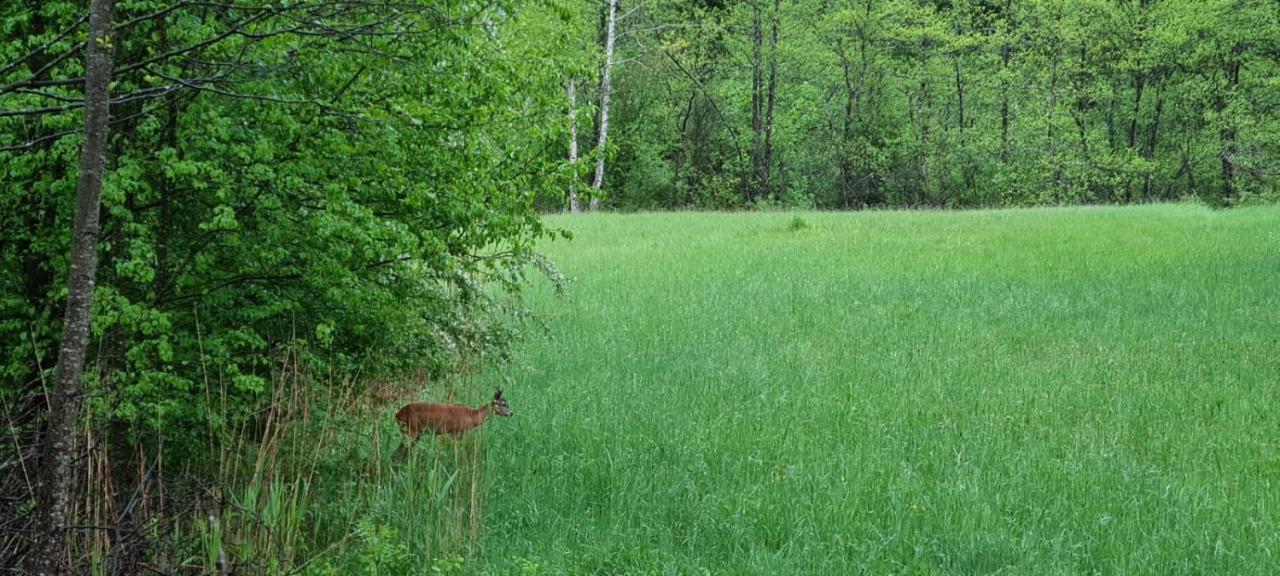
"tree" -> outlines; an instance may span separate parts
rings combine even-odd
[[[765,0],[752,0],[752,107],[752,163],[750,183],[744,193],[744,199],[748,202],[769,196],[773,149],[774,110],[776,102],[778,22],[780,17],[780,0],[774,0],[769,17],[767,63],[765,59],[766,33],[763,21],[765,12],[761,4]]]
[[[575,88],[575,81],[572,77],[568,82],[566,90],[568,103],[569,143],[568,161],[570,167],[569,200],[571,213],[576,213],[580,211],[579,201],[577,193],[578,178],[577,167],[578,154],[577,133],[577,110]]]
[[[594,190],[590,203],[590,209],[595,212],[598,208],[599,197],[603,186],[605,173],[605,159],[609,125],[609,110],[612,87],[612,74],[618,5],[618,0],[609,0],[606,19],[604,64],[601,71],[598,134],[596,154],[597,158],[592,186]]]
[[[71,269],[66,254],[85,254],[81,233],[72,234],[75,140],[80,115],[98,107],[83,91],[86,67],[79,61],[86,21],[70,2],[25,3],[0,43],[0,202],[21,209],[0,211],[0,393],[12,435],[0,452],[0,515],[11,529],[0,533],[0,572],[41,557],[31,536],[51,521],[32,513],[21,468],[36,454],[74,452],[73,459],[111,457],[114,491],[74,494],[70,501],[106,503],[99,509],[139,513],[149,507],[126,505],[144,477],[134,459],[159,453],[193,475],[211,474],[218,440],[256,422],[270,402],[270,369],[282,355],[300,350],[306,365],[336,375],[416,372],[437,378],[455,369],[463,353],[500,358],[520,325],[518,295],[537,239],[549,234],[534,208],[542,197],[564,203],[565,77],[581,77],[585,70],[561,64],[573,41],[556,6],[405,2],[390,12],[382,1],[116,3],[110,99],[109,169],[102,176],[97,274]],[[80,420],[61,406],[49,412],[41,386],[53,351],[63,343],[56,308],[83,309],[76,285],[81,275],[93,280],[92,324],[83,358],[90,400]],[[143,558],[157,543],[146,538],[77,530],[67,538],[106,538],[114,558]],[[104,441],[45,452],[43,442],[67,437],[64,423]],[[226,387],[226,403],[210,407],[205,394],[207,382]],[[60,361],[58,379],[66,379],[72,362]],[[146,527],[148,519],[104,518]]]
[[[91,313],[98,262],[99,213],[108,146],[109,89],[112,73],[113,28],[112,19],[114,0],[93,0],[90,5],[88,38],[85,47],[84,135],[80,155],[80,171],[77,182],[67,301],[63,321],[63,334],[58,356],[57,376],[51,397],[36,490],[35,546],[28,557],[28,571],[37,576],[74,573],[64,562],[71,471],[84,391],[83,372],[86,348],[90,337]]]
[[[700,0],[693,2],[656,1],[643,5],[642,24],[625,32],[635,65],[612,71],[612,82],[627,89],[614,94],[610,107],[612,179],[604,187],[619,206],[739,206],[769,196],[791,203],[836,207],[915,205],[961,206],[1134,201],[1177,198],[1213,187],[1213,197],[1280,197],[1280,182],[1265,165],[1277,152],[1275,90],[1266,90],[1280,75],[1275,56],[1274,7],[1260,2],[1064,0],[918,2],[913,0]]]

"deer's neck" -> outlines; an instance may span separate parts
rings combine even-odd
[[[474,428],[482,425],[489,415],[489,410],[490,406],[487,405],[482,407],[473,409],[471,410],[470,421],[470,427]]]

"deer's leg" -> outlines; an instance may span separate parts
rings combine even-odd
[[[397,455],[407,455],[408,451],[414,447],[415,447],[418,439],[418,431],[410,426],[406,426],[401,428],[404,433],[404,437],[401,444],[397,449],[395,453]]]

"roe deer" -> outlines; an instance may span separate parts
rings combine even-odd
[[[416,442],[421,432],[425,431],[438,435],[457,436],[484,423],[491,411],[503,417],[513,415],[501,389],[497,389],[490,404],[474,409],[460,404],[416,403],[407,404],[396,413],[395,417],[401,429],[411,442]]]

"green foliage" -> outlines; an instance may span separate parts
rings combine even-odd
[[[783,1],[778,46],[778,82],[771,187],[754,195],[751,186],[753,2],[647,2],[625,21],[613,116],[617,155],[607,181],[609,202],[618,207],[735,207],[744,197],[800,195],[820,207],[909,206],[949,207],[1142,202],[1199,196],[1221,205],[1280,196],[1280,179],[1272,167],[1280,157],[1280,57],[1280,12],[1269,2],[1168,0],[1135,2],[1043,0],[927,2],[915,0]]]
[[[116,33],[115,107],[109,174],[104,185],[101,263],[94,311],[95,415],[135,431],[164,430],[171,456],[200,449],[205,431],[223,434],[255,418],[268,401],[267,376],[291,346],[318,373],[381,375],[419,370],[430,378],[443,375],[462,352],[498,358],[517,329],[517,297],[535,240],[549,234],[533,208],[538,197],[562,197],[563,76],[579,66],[561,57],[575,41],[565,23],[575,16],[558,1],[527,3],[411,2],[389,16],[361,4],[323,14],[323,31],[350,28],[370,35],[292,33],[298,16],[268,2],[241,2],[234,10],[190,4],[151,18],[166,2],[119,2],[115,20],[134,23]],[[0,396],[13,401],[26,393],[54,365],[65,282],[80,112],[68,111],[0,117],[0,146],[32,145],[0,152],[0,200],[6,207],[0,232]],[[73,79],[82,71],[72,34],[25,61],[19,56],[52,40],[80,14],[75,2],[45,2],[6,16],[0,42],[0,64],[17,61],[0,76],[0,84]],[[77,98],[81,87],[70,82],[44,91],[0,91],[0,110],[46,107],[54,97]],[[186,57],[145,63],[167,48],[197,45],[232,29],[242,29]],[[131,96],[167,86],[177,88],[164,98],[130,100]],[[207,409],[211,397],[227,404],[226,411]],[[60,49],[69,56],[44,66]],[[177,84],[174,78],[216,78]]]

